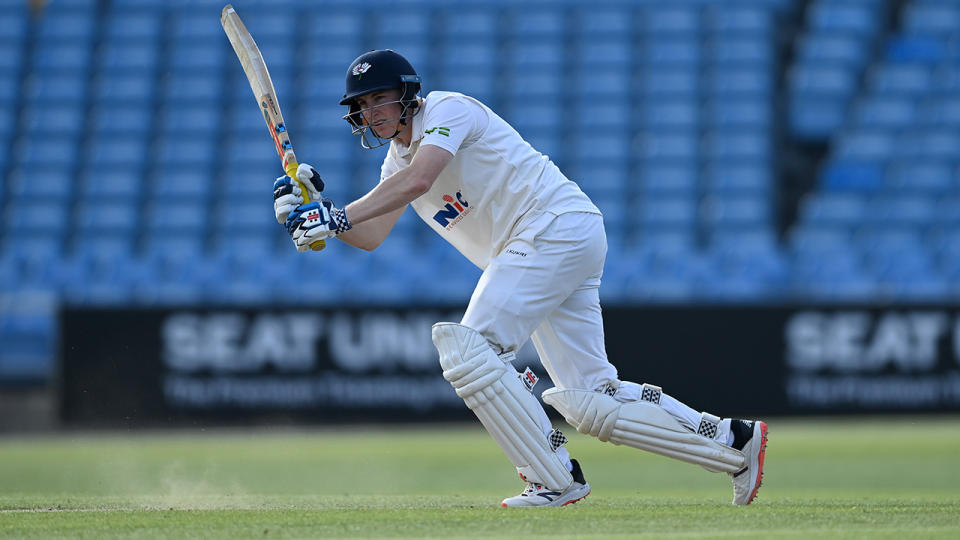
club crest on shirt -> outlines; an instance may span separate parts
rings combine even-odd
[[[443,227],[450,230],[466,216],[472,209],[467,202],[463,198],[461,192],[457,191],[456,198],[447,194],[443,195],[442,199],[446,204],[438,212],[434,214],[433,219]]]

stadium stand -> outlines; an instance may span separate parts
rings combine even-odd
[[[941,0],[666,0],[575,2],[471,1],[455,8],[435,0],[407,1],[399,12],[387,1],[325,3],[323,10],[285,0],[244,2],[239,7],[269,63],[298,153],[328,178],[328,195],[339,203],[360,195],[377,182],[384,149],[363,152],[348,131],[339,102],[345,66],[363,50],[390,46],[408,57],[425,78],[424,90],[459,90],[483,99],[582,186],[604,212],[610,246],[602,294],[605,303],[956,299],[960,293],[960,194],[956,182],[960,133],[959,5]],[[385,246],[370,254],[331,243],[328,254],[343,260],[338,266],[295,253],[271,214],[268,181],[280,172],[244,77],[217,23],[222,2],[176,0],[50,1],[46,10],[34,14],[21,2],[0,2],[0,45],[0,380],[45,380],[52,372],[59,305],[143,306],[189,304],[464,303],[479,274],[407,211]],[[782,215],[781,147],[810,141],[828,147],[813,190],[802,199],[795,224]],[[276,276],[320,273],[335,286],[303,289]],[[37,227],[37,213],[63,216]],[[782,34],[797,20],[797,36]]]

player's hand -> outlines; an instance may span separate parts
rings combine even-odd
[[[280,224],[285,224],[291,211],[304,203],[303,192],[299,184],[287,176],[281,176],[274,182],[274,198],[275,216]],[[321,201],[324,183],[320,176],[314,168],[307,164],[299,164],[296,174],[297,178],[307,190],[307,197],[312,201]]]
[[[335,236],[352,228],[344,210],[336,208],[330,199],[323,199],[318,202],[313,202],[298,206],[289,213],[285,226],[298,250],[302,252],[310,251],[312,243]]]

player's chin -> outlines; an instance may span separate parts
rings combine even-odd
[[[385,123],[387,124],[376,125],[372,129],[377,136],[381,138],[386,139],[394,135],[396,131],[396,123]]]

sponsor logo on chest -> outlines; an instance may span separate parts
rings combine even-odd
[[[448,194],[443,195],[442,200],[446,203],[439,211],[434,214],[433,219],[441,226],[448,230],[450,230],[473,210],[463,198],[461,192],[457,191],[455,198]]]

